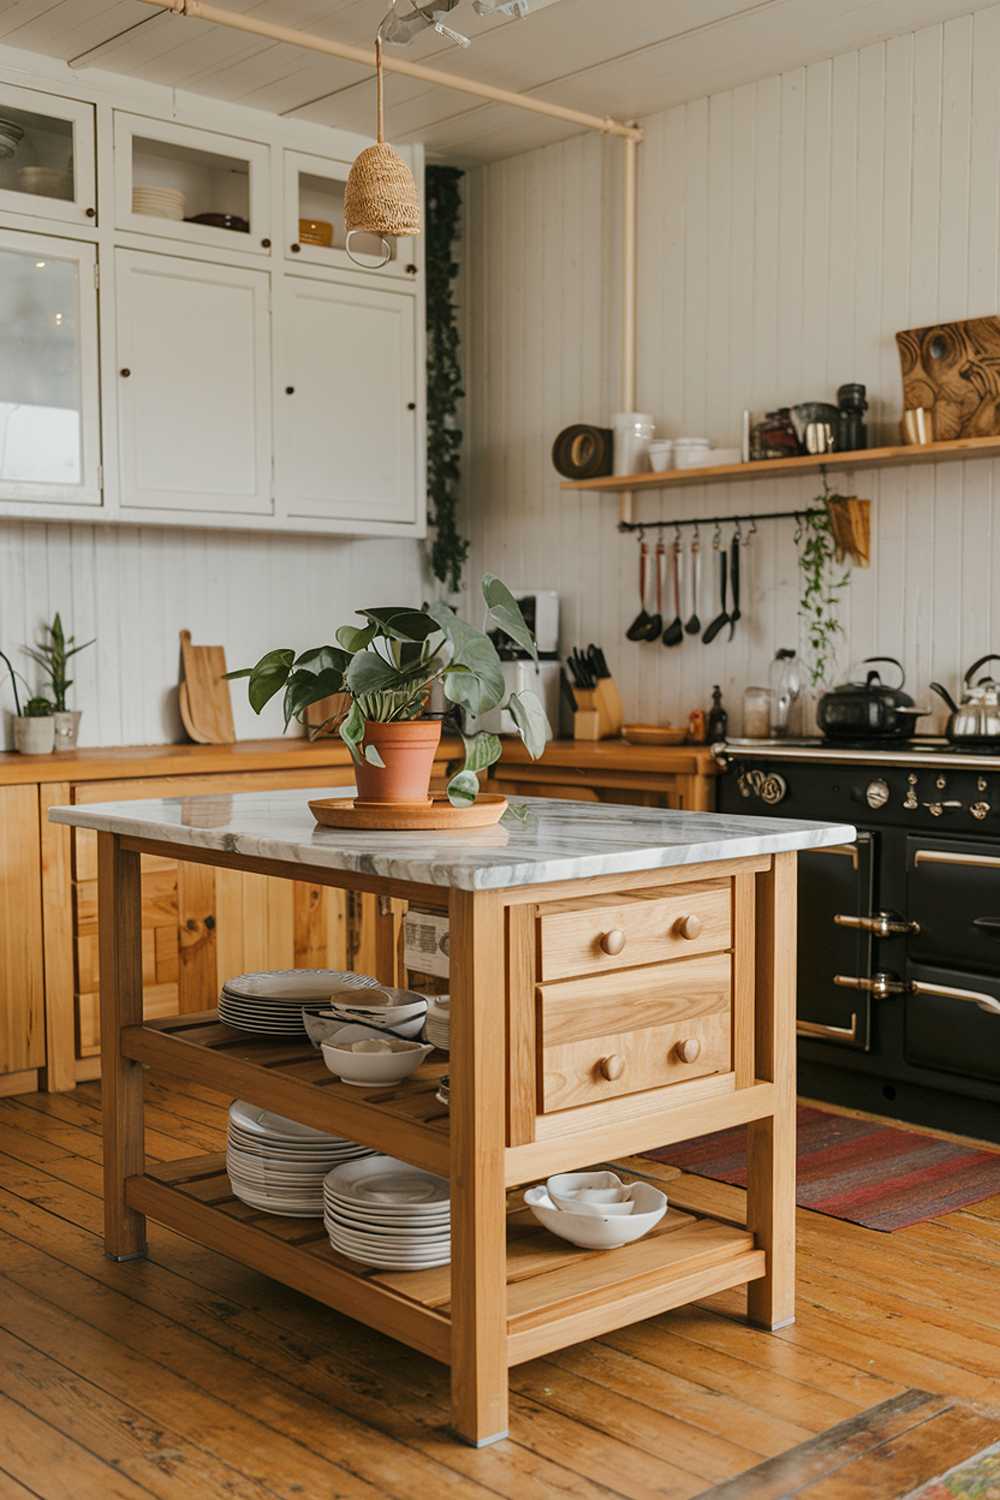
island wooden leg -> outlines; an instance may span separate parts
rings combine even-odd
[[[757,877],[756,1050],[756,1077],[775,1083],[775,1115],[748,1125],[748,1224],[767,1257],[767,1275],[748,1284],[748,1315],[751,1322],[773,1330],[795,1321],[796,1057],[796,939],[797,857],[793,852],[775,855],[771,870]]]
[[[136,1259],[146,1253],[145,1217],[125,1204],[125,1180],[144,1171],[143,1066],[121,1056],[120,1032],[123,1027],[143,1021],[140,862],[139,854],[123,850],[117,835],[98,833],[98,868],[104,1175],[105,1253],[114,1260]]]
[[[505,999],[503,912],[497,895],[452,890],[450,904],[451,975],[450,1094],[452,1233],[451,1361],[452,1419],[457,1434],[476,1446],[485,1446],[508,1435],[506,1335],[506,1210],[504,1168],[505,1129]]]

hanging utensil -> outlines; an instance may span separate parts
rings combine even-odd
[[[702,637],[703,643],[710,645],[729,621],[729,616],[726,609],[727,587],[727,552],[720,544],[720,530],[718,526],[713,541],[713,548],[718,549],[720,573],[720,612],[711,622],[706,629]]]
[[[701,630],[701,623],[698,613],[698,609],[701,593],[701,546],[698,527],[696,525],[690,551],[691,605],[691,613],[684,627],[687,633],[693,635],[699,634]]]
[[[684,629],[681,613],[680,557],[682,549],[679,528],[671,548],[671,564],[675,617],[663,632],[662,641],[665,646],[674,647],[683,641]]]
[[[664,628],[663,615],[663,594],[665,578],[665,545],[661,538],[656,544],[654,560],[655,564],[656,610],[651,618],[643,636],[643,640],[654,641],[659,638]]]
[[[646,608],[649,553],[648,545],[640,535],[639,558],[639,586],[640,610],[626,632],[626,639],[635,642],[645,639],[645,632],[651,618]]]
[[[738,523],[731,542],[730,557],[730,589],[733,601],[733,607],[729,621],[729,640],[733,639],[736,623],[741,619],[740,602],[740,549],[742,541],[741,529]]]

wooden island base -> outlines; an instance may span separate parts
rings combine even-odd
[[[466,1442],[484,1446],[507,1434],[507,1367],[719,1291],[746,1284],[750,1320],[771,1329],[794,1319],[794,1055],[795,851],[766,852],[708,861],[498,889],[470,890],[309,865],[309,879],[377,895],[379,979],[399,981],[400,923],[409,900],[449,911],[451,943],[451,1054],[436,1054],[412,1079],[392,1088],[358,1089],[336,1081],[309,1044],[258,1039],[228,1029],[210,1013],[143,1022],[139,882],[140,853],[163,851],[159,837],[104,831],[99,834],[106,1254],[119,1259],[144,1254],[146,1215],[451,1366],[453,1427]],[[332,1251],[320,1222],[261,1214],[233,1197],[220,1154],[146,1168],[143,1157],[143,1076],[147,1066],[355,1140],[451,1178],[452,1266],[419,1272],[378,1272]],[[631,1246],[604,1252],[579,1250],[541,1228],[522,1204],[523,1185],[735,1125],[748,1125],[749,1179],[747,1227],[671,1209],[654,1232]],[[301,879],[303,865],[187,844],[176,857]],[[435,1099],[436,1079],[450,1073],[450,1112]]]

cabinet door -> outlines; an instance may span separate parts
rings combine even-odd
[[[415,279],[418,273],[415,240],[407,238],[383,242],[373,236],[359,235],[352,240],[353,262],[346,252],[346,228],[344,220],[344,195],[351,162],[289,150],[284,152],[285,176],[285,257],[301,263],[351,270],[360,269],[380,277]],[[383,266],[384,244],[388,245],[388,259]]]
[[[98,361],[96,251],[92,245],[20,232],[0,231],[0,499],[100,505]]]
[[[45,1061],[44,1007],[39,816],[37,785],[0,788],[0,1076],[40,1067]]]
[[[264,514],[271,513],[269,282],[267,272],[223,267],[139,251],[116,251],[118,402],[122,507],[182,511]]]
[[[88,226],[96,223],[96,192],[93,105],[7,84],[0,84],[0,211]]]
[[[279,418],[277,491],[280,505],[289,515],[354,522],[362,529],[369,522],[416,523],[418,516],[417,438],[416,299],[406,293],[331,280],[288,277],[281,310],[281,386]]]

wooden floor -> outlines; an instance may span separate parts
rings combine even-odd
[[[199,1500],[203,1497],[399,1497],[404,1500],[462,1497],[691,1497],[713,1491],[735,1500],[806,1494],[813,1500],[895,1499],[1000,1437],[1000,1197],[890,1236],[801,1211],[798,1322],[773,1336],[741,1323],[742,1297],[733,1291],[513,1370],[510,1440],[477,1453],[447,1436],[447,1371],[305,1298],[151,1224],[149,1261],[115,1266],[101,1252],[99,1085],[87,1084],[72,1094],[0,1099],[0,1498],[31,1495],[73,1500],[149,1495]],[[147,1152],[158,1161],[179,1159],[223,1145],[221,1101],[204,1089],[149,1080]],[[638,1162],[671,1179],[673,1201],[739,1218],[741,1191]]]

